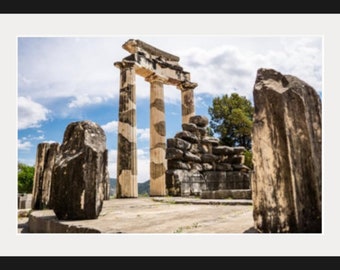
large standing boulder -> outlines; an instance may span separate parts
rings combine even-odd
[[[106,136],[103,129],[97,124],[90,121],[71,122],[67,127],[65,131],[62,145],[60,147],[60,151],[56,159],[53,171],[52,180],[52,201],[53,209],[58,219],[65,220],[96,219],[100,214],[105,197],[108,183],[107,170],[108,159],[106,145]]]
[[[305,82],[296,77],[289,75],[284,75],[272,69],[262,69],[257,70],[257,76],[253,91],[255,110],[252,139],[254,172],[252,178],[253,215],[256,229],[262,232],[276,233],[280,232],[321,233],[321,173],[322,169],[321,148],[321,114],[321,99],[315,90]]]
[[[52,172],[56,157],[58,153],[59,149],[59,143],[50,143],[44,142],[38,144],[37,149],[35,165],[35,169],[33,185],[32,196],[31,208],[34,210],[41,210],[47,208],[51,208],[50,198],[51,186]]]

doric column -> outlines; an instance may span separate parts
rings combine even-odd
[[[134,65],[126,62],[117,62],[113,65],[121,69],[120,78],[119,114],[118,133],[117,172],[116,198],[138,197],[137,170],[137,147],[136,124],[136,98],[135,75]]]
[[[166,149],[166,128],[165,119],[164,96],[164,91],[163,84],[165,79],[160,76],[152,75],[148,77],[147,76],[146,81],[150,82],[150,196],[166,196],[165,173],[167,169],[167,164],[165,159]]]
[[[197,84],[195,83],[189,82],[187,81],[182,83],[177,86],[181,91],[182,114],[182,124],[185,123],[189,123],[189,121],[190,117],[195,115],[194,93],[193,91],[196,86],[197,88]]]

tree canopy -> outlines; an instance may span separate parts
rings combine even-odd
[[[251,137],[253,118],[254,108],[249,100],[244,97],[240,96],[236,93],[232,93],[229,97],[227,93],[221,97],[217,97],[213,99],[213,103],[211,107],[209,107],[208,111],[211,117],[210,124],[211,129],[216,133],[220,135],[219,138],[222,144],[230,146],[244,146],[247,150],[251,150]]]
[[[21,193],[32,193],[34,177],[34,172],[35,168],[33,166],[29,166],[25,164],[21,163],[18,163],[18,192]]]

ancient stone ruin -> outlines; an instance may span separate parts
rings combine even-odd
[[[194,96],[193,90],[198,85],[190,81],[190,74],[179,65],[179,57],[160,50],[142,41],[130,39],[123,46],[130,54],[121,61],[113,64],[120,69],[120,83],[116,198],[138,197],[137,173],[136,94],[135,77],[137,73],[150,83],[150,196],[198,196],[203,199],[220,199],[224,198],[245,199],[252,199],[254,226],[261,233],[320,233],[322,216],[321,189],[322,168],[321,163],[321,99],[313,88],[298,78],[290,75],[284,75],[272,69],[258,69],[253,92],[255,109],[252,135],[253,171],[244,165],[244,147],[233,147],[221,145],[219,139],[209,136],[207,132],[208,119],[204,116],[195,115]],[[90,121],[71,122],[66,128],[62,144],[54,143],[40,143],[37,148],[32,203],[32,209],[37,210],[51,208],[59,220],[97,219],[102,209],[103,201],[109,199],[108,152],[106,148],[106,137],[103,129],[98,125]],[[164,101],[164,84],[174,85],[181,91],[182,113],[182,129],[172,138],[166,139]]]
[[[289,75],[284,75],[272,69],[259,69],[253,91],[255,110],[253,130],[253,157],[254,171],[252,178],[253,215],[256,229],[261,232],[276,233],[282,232],[293,233],[320,233],[322,208],[321,201],[321,178],[322,174],[321,159],[321,112],[321,101],[319,95],[310,85],[296,77]]]
[[[53,168],[51,191],[51,199],[54,211],[58,219],[63,220],[96,219],[101,211],[104,199],[107,193],[107,188],[109,184],[109,178],[107,166],[108,164],[108,152],[106,148],[106,136],[103,129],[98,125],[90,121],[81,121],[71,123],[67,126],[62,143]]]
[[[226,190],[230,191],[225,193],[227,197],[237,196],[250,199],[250,180],[249,173],[250,169],[244,165],[244,147],[232,147],[220,145],[219,139],[207,135],[207,131],[208,119],[204,116],[195,115],[189,118],[189,123],[182,123],[183,130],[175,135],[175,137],[167,140],[166,158],[168,162],[168,169],[166,172],[166,181],[167,195],[174,196],[200,196],[203,198],[213,198],[214,194],[213,191],[217,191]],[[232,190],[248,190],[248,192],[231,192]]]
[[[189,118],[195,114],[193,89],[198,85],[190,81],[190,73],[186,72],[178,63],[180,58],[156,48],[142,41],[130,39],[122,47],[131,54],[120,61],[113,64],[120,69],[120,86],[119,109],[118,138],[117,165],[117,179],[116,198],[138,197],[137,172],[137,148],[136,144],[137,140],[136,127],[136,92],[135,77],[137,73],[150,83],[150,196],[166,196],[165,177],[167,166],[165,158],[166,144],[166,138],[164,104],[164,93],[163,84],[175,85],[181,91],[182,107],[182,123],[189,123]]]
[[[33,183],[32,197],[31,208],[34,210],[39,210],[47,208],[51,208],[50,200],[52,172],[56,157],[59,151],[59,143],[49,143],[45,142],[38,144],[37,149],[35,167],[35,171]]]

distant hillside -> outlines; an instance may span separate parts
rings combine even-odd
[[[150,182],[150,180],[147,181],[142,183],[138,183],[138,194],[146,196],[145,195],[149,196]],[[110,196],[115,196],[116,194],[116,179],[114,178],[110,178]]]
[[[147,181],[142,183],[138,183],[138,191],[139,195],[146,195],[146,193],[149,197],[150,193],[150,180]]]

